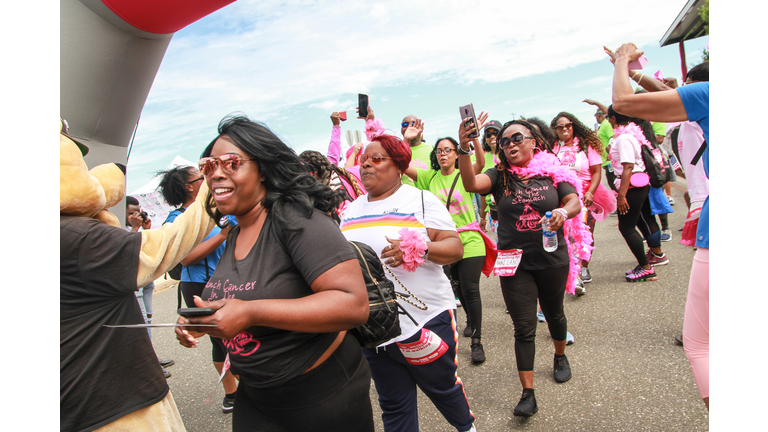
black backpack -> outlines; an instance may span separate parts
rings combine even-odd
[[[641,153],[643,161],[645,165],[645,170],[649,177],[651,186],[655,188],[662,188],[671,178],[671,167],[668,160],[664,155],[659,147],[653,143],[649,146],[641,143]]]

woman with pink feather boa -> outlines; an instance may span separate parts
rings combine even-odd
[[[459,167],[465,190],[483,195],[492,193],[496,202],[499,223],[498,234],[498,257],[494,271],[500,278],[502,293],[514,325],[516,359],[519,378],[523,388],[522,396],[514,411],[514,415],[528,417],[536,413],[538,409],[533,387],[537,301],[545,315],[554,346],[554,380],[559,383],[567,382],[572,376],[569,363],[565,355],[567,323],[563,308],[563,299],[566,292],[573,293],[581,265],[580,258],[589,259],[591,234],[579,216],[581,211],[581,180],[553,154],[551,146],[529,121],[514,120],[502,125],[497,142],[499,164],[476,176],[471,169],[471,162],[467,153],[474,126],[464,127],[463,122],[459,129],[460,145]],[[542,242],[542,222],[546,212],[552,212],[549,229],[557,232],[558,246],[554,252],[545,252]],[[563,228],[568,229],[574,241],[568,241]]]

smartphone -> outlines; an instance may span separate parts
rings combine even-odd
[[[208,316],[213,314],[217,311],[215,309],[208,307],[202,308],[179,308],[177,312],[181,316],[189,318],[189,317],[193,317]]]
[[[460,113],[462,121],[463,120],[468,118],[471,119],[465,122],[464,126],[467,127],[472,124],[477,125],[477,122],[474,110],[472,104],[470,104],[460,107]],[[479,132],[480,131],[476,130],[470,134],[468,138],[476,138],[479,136]]]
[[[358,116],[364,118],[366,118],[368,114],[367,108],[369,107],[368,95],[364,94],[358,94]]]

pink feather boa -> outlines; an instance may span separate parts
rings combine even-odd
[[[614,137],[617,138],[621,135],[628,134],[636,138],[640,144],[644,145],[648,147],[653,148],[648,140],[643,133],[640,127],[634,123],[631,122],[626,125],[621,125],[614,129]]]
[[[534,156],[526,167],[513,166],[507,169],[512,173],[522,178],[536,176],[547,176],[553,179],[554,186],[563,181],[570,184],[576,189],[580,204],[583,208],[582,183],[575,172],[569,168],[562,165],[557,156],[549,152],[539,151]],[[580,215],[565,221],[564,226],[566,230],[565,238],[570,258],[570,269],[565,292],[575,294],[575,281],[579,276],[582,260],[590,261],[592,250],[592,235]],[[569,237],[573,237],[574,241],[570,241]]]

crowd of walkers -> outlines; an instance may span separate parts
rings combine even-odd
[[[627,283],[652,282],[660,278],[654,267],[670,263],[661,248],[672,201],[663,187],[652,187],[642,149],[661,149],[668,142],[691,180],[689,208],[680,243],[697,248],[691,275],[682,339],[702,398],[708,404],[708,186],[697,177],[708,176],[708,140],[708,64],[693,69],[682,87],[641,78],[626,65],[643,53],[627,43],[615,52],[605,49],[615,66],[611,106],[585,99],[598,107],[596,127],[589,127],[569,112],[560,112],[548,122],[535,118],[492,121],[486,113],[459,122],[457,136],[439,137],[432,146],[424,141],[425,122],[415,114],[403,117],[399,137],[391,134],[369,106],[364,119],[367,142],[351,146],[342,165],[340,114],[334,111],[328,152],[306,151],[298,155],[266,126],[242,116],[225,117],[197,166],[164,172],[163,197],[177,208],[165,222],[171,223],[204,193],[205,212],[218,226],[184,259],[179,299],[189,307],[210,307],[215,313],[195,318],[179,317],[176,337],[184,347],[196,347],[205,334],[212,338],[214,367],[224,375],[224,412],[233,411],[233,430],[375,430],[369,390],[373,379],[385,432],[418,430],[417,388],[423,392],[457,432],[478,430],[458,370],[457,346],[460,334],[470,339],[472,363],[480,364],[487,359],[482,340],[483,310],[479,286],[481,275],[496,276],[514,331],[514,350],[521,394],[512,414],[528,418],[539,410],[533,381],[537,323],[545,321],[553,344],[553,378],[558,384],[569,381],[573,374],[565,350],[573,342],[563,304],[566,295],[585,295],[585,284],[603,275],[589,273],[590,258],[600,250],[593,237],[596,224],[615,215],[621,234],[638,265],[623,274]],[[398,292],[409,293],[398,301],[412,319],[401,319],[401,334],[373,348],[362,348],[349,330],[367,321],[369,308],[365,284],[349,240],[367,244],[378,254]],[[457,323],[456,298],[467,316],[463,330]],[[556,239],[556,247],[544,249],[544,232]],[[634,93],[628,77],[640,83],[647,92]],[[701,162],[690,160],[698,152]]]

